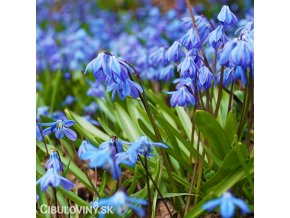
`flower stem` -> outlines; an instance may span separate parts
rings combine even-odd
[[[189,194],[192,194],[192,190],[195,182],[195,180],[198,164],[199,149],[200,139],[200,132],[199,130],[198,135],[197,147],[196,151],[195,160],[193,172],[193,175],[192,175],[190,187]],[[186,202],[186,205],[184,214],[186,214],[189,208],[190,200],[190,195],[189,195]]]
[[[214,117],[217,117],[220,105],[222,95],[223,85],[223,81],[224,69],[224,65],[222,65],[221,70],[220,81],[219,85],[218,96],[215,110],[214,115]]]
[[[231,110],[232,106],[233,92],[234,85],[234,81],[232,81],[231,86],[229,99],[228,108],[227,115]]]
[[[60,217],[58,211],[58,205],[57,201],[58,201],[57,197],[57,193],[55,187],[52,187],[54,198],[56,210],[56,217],[59,218]]]
[[[145,154],[144,159],[145,159],[144,163],[145,161],[145,166],[144,166],[146,174],[146,183],[147,187],[148,199],[148,209],[147,213],[148,218],[150,218],[151,214],[151,191],[150,187],[149,178],[148,173],[149,175],[148,169],[147,158]]]
[[[194,205],[196,205],[199,197],[199,192],[201,184],[202,177],[203,171],[203,167],[205,155],[205,150],[203,150],[200,164],[199,165],[199,172],[198,176],[197,185],[196,191],[197,195],[195,197],[194,201]]]
[[[138,154],[139,158],[139,159],[146,172],[146,173],[152,182],[159,195],[161,199],[161,200],[165,206],[169,213],[172,218],[173,216],[165,200],[164,199],[162,194],[159,189],[157,185],[151,176],[148,170],[147,165],[144,164],[140,156]],[[146,160],[146,156],[145,159],[146,163],[147,162]]]

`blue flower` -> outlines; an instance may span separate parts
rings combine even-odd
[[[182,37],[180,41],[181,45],[182,45],[187,49],[189,50],[193,48],[199,48],[200,46],[200,39],[195,32],[193,28],[190,28],[186,34]]]
[[[237,206],[242,210],[240,211],[244,214],[250,213],[251,211],[249,207],[246,203],[246,202],[233,196],[230,192],[225,192],[221,197],[213,200],[210,200],[201,207],[205,210],[211,211],[218,206],[220,206],[220,213],[222,217],[223,218],[230,218],[234,216],[235,208],[235,206]]]
[[[229,65],[229,61],[231,53],[233,49],[237,44],[237,39],[234,39],[226,43],[225,44],[223,48],[219,53],[219,63],[222,65]]]
[[[82,117],[85,119],[90,123],[96,126],[100,126],[100,123],[96,120],[90,115],[89,114]]]
[[[119,179],[121,172],[119,165],[116,162],[114,155],[110,146],[103,146],[102,148],[96,149],[89,145],[82,145],[87,147],[81,147],[80,158],[83,160],[88,160],[89,166],[91,168],[102,168],[107,171],[111,172],[114,179],[117,180]]]
[[[223,26],[228,27],[232,27],[236,25],[237,21],[238,21],[236,16],[232,13],[227,5],[224,5],[221,10],[217,17],[219,21],[220,21]]]
[[[130,80],[127,80],[124,82],[120,80],[116,81],[118,82],[112,83],[108,86],[106,91],[108,92],[112,91],[112,98],[114,101],[116,93],[117,92],[121,100],[124,100],[127,96],[131,95],[134,98],[138,98],[139,96],[139,95],[138,91],[142,93],[143,91],[142,87],[137,83]]]
[[[111,154],[113,155],[117,155],[116,154],[124,151],[122,144],[123,143],[119,140],[118,140],[116,136],[113,136],[111,140],[101,143],[99,146],[100,149],[104,149],[109,148],[111,150]],[[125,143],[127,143],[126,141]],[[124,141],[123,142],[124,144]]]
[[[148,58],[148,63],[153,66],[156,67],[161,65],[164,66],[167,62],[166,57],[165,48],[162,47],[157,50],[151,53]]]
[[[97,57],[94,59],[88,64],[84,73],[85,75],[87,72],[88,71],[92,71],[95,77],[96,78],[101,80],[105,80],[104,79],[109,72],[108,71],[108,61],[110,56],[107,54],[102,52],[100,53],[99,53]]]
[[[163,81],[167,81],[169,80],[173,77],[174,73],[174,67],[172,65],[168,65],[168,66],[161,69],[159,76],[159,80]]]
[[[75,121],[71,120],[57,120],[56,122],[46,123],[42,123],[39,125],[45,126],[49,126],[49,128],[47,128],[42,132],[43,136],[45,136],[52,133],[55,133],[56,138],[63,138],[65,134],[70,140],[74,141],[77,139],[77,135],[74,131],[69,128],[70,127],[76,123]]]
[[[145,215],[145,211],[142,207],[143,205],[147,205],[147,201],[139,198],[130,197],[126,195],[123,191],[118,191],[112,196],[107,198],[103,198],[91,203],[92,207],[96,208],[99,207],[99,208],[103,206],[111,206],[113,209],[114,213],[120,216],[129,209],[131,209],[139,216],[137,217],[142,217]]]
[[[175,105],[182,106],[186,105],[188,108],[191,103],[191,105],[195,105],[195,99],[193,95],[189,92],[186,86],[181,86],[177,91],[171,92],[167,92],[168,94],[172,94],[172,96],[170,100],[170,103],[172,107],[173,107],[177,106]]]
[[[36,120],[36,138],[38,141],[42,141],[42,136],[40,127],[37,122]]]
[[[138,155],[142,155],[146,157],[150,156],[151,150],[151,146],[154,146],[166,148],[168,147],[166,144],[158,142],[151,142],[147,136],[141,136],[136,142],[132,143],[126,143],[130,145],[130,146],[126,152],[124,152],[116,154],[117,160],[117,164],[122,163],[126,164],[127,165],[132,166],[136,163],[138,159]]]
[[[93,152],[97,152],[98,150],[98,148],[97,148],[90,143],[89,141],[86,140],[82,141],[82,142],[78,150],[78,155],[81,160],[85,160],[82,158],[82,154],[90,151]]]
[[[183,50],[182,50],[180,42],[176,41],[175,41],[170,48],[169,47],[166,53],[167,59],[169,61],[171,61],[178,62],[184,54]]]
[[[61,161],[59,155],[57,151],[53,151],[50,155],[50,157],[48,161],[46,163],[44,167],[46,168],[44,169],[55,168],[58,172],[62,172],[63,169]]]
[[[91,102],[88,106],[84,107],[84,113],[89,114],[95,114],[96,112],[99,108],[98,104],[95,102]]]
[[[94,82],[88,81],[89,85],[90,83],[90,87],[87,91],[87,95],[93,97],[103,97],[104,95],[104,87],[101,83],[97,82]]]
[[[211,87],[212,83],[214,80],[214,76],[206,66],[201,66],[203,67],[200,67],[198,74],[198,83],[199,87],[203,89],[207,89]]]
[[[190,78],[194,79],[198,70],[198,67],[195,62],[193,57],[189,55],[187,55],[180,63],[177,68],[178,71],[180,71],[181,77],[185,78],[190,77]]]
[[[74,183],[67,179],[63,177],[58,174],[58,170],[54,168],[49,168],[46,173],[46,174],[41,177],[36,183],[36,185],[40,184],[41,190],[43,192],[45,192],[49,186],[52,186],[56,188],[56,187],[61,186],[68,191],[72,188],[74,187]]]
[[[49,107],[47,106],[40,106],[42,107],[38,107],[37,110],[37,119],[39,120],[40,119],[40,115],[43,115],[48,117],[49,115]]]
[[[231,52],[230,59],[231,63],[236,66],[237,65],[241,66],[244,68],[248,67],[251,64],[252,58],[251,52],[246,41],[242,40],[238,40],[236,45]]]
[[[225,42],[225,36],[223,30],[223,26],[219,25],[218,27],[209,34],[208,40],[211,45],[215,50],[219,48],[219,46]]]
[[[63,112],[59,111],[55,111],[51,114],[51,118],[55,120],[66,120],[67,118],[65,114]]]
[[[73,96],[69,95],[68,95],[62,103],[62,106],[69,106],[73,104],[75,102],[76,102],[77,99]]]

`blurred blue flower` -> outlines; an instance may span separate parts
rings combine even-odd
[[[218,19],[224,27],[234,27],[236,25],[237,21],[238,21],[236,16],[230,11],[229,6],[225,5],[224,4],[220,12],[217,17]]]
[[[172,65],[168,65],[168,66],[161,69],[159,75],[159,80],[162,81],[169,81],[174,75],[174,67]]]
[[[112,206],[114,213],[120,216],[123,216],[123,213],[128,211],[128,209],[132,209],[138,216],[138,217],[142,217],[146,214],[142,206],[147,205],[147,201],[139,198],[131,197],[127,196],[123,191],[117,191],[113,196],[106,198],[102,198],[96,201],[91,203],[91,206],[95,208],[105,206]]]
[[[51,118],[55,120],[66,120],[67,118],[65,114],[63,112],[59,111],[55,111],[51,114]]]
[[[41,119],[40,118],[40,115],[47,116],[48,118],[49,114],[49,107],[47,106],[41,106],[37,108],[37,120]]]
[[[184,56],[184,51],[182,50],[180,42],[176,41],[170,46],[172,47],[169,47],[166,53],[167,59],[168,61],[172,61],[177,62]]]
[[[47,128],[42,132],[43,136],[45,136],[52,133],[55,133],[56,138],[63,138],[65,134],[70,140],[74,141],[77,139],[77,135],[74,131],[69,128],[70,127],[76,123],[75,121],[71,120],[57,120],[57,121],[49,123],[40,123],[40,125],[45,126],[49,126],[49,128]]]
[[[100,123],[96,120],[90,115],[88,114],[89,115],[84,115],[83,118],[85,119],[90,123],[96,126],[100,126]]]
[[[46,173],[46,174],[41,177],[36,183],[36,185],[40,184],[41,190],[43,192],[45,192],[49,186],[52,186],[56,188],[56,187],[61,186],[68,191],[74,187],[74,183],[67,179],[63,177],[58,174],[58,170],[54,168],[49,168]]]
[[[89,152],[87,151],[97,152],[98,150],[98,148],[91,144],[88,140],[84,140],[84,142],[83,140],[78,150],[78,155],[81,160],[83,160],[82,155],[84,153]]]
[[[172,94],[170,101],[171,107],[175,107],[176,105],[181,106],[185,106],[189,107],[189,105],[195,105],[195,99],[193,95],[189,92],[186,86],[181,86],[177,91],[169,92],[166,93],[171,94]]]
[[[147,157],[151,156],[151,146],[155,146],[159,147],[168,148],[168,146],[166,144],[158,142],[151,142],[149,138],[146,136],[141,136],[136,142],[132,143],[126,143],[130,145],[130,146],[126,152],[123,152],[116,154],[117,160],[117,164],[122,163],[126,164],[127,165],[132,166],[136,163],[138,159],[138,155],[144,155],[142,156]]]
[[[47,171],[50,168],[55,168],[58,172],[62,172],[63,168],[62,163],[60,159],[59,155],[57,151],[53,151],[50,155],[49,159],[46,163],[44,167]]]
[[[158,49],[149,54],[148,61],[149,64],[155,67],[160,66],[160,65],[163,66],[167,64],[166,53],[165,48],[162,47]]]
[[[96,81],[97,82],[94,82],[88,81],[89,85],[90,83],[90,87],[87,91],[87,95],[93,97],[102,97],[104,96],[104,92],[105,88],[104,88],[103,84],[100,83]]]
[[[84,108],[84,113],[89,114],[95,114],[96,112],[99,108],[98,104],[94,101],[92,102],[88,105],[85,107]]]
[[[66,96],[65,100],[62,102],[62,106],[69,106],[76,102],[77,101],[76,97],[69,95],[67,96]]]
[[[38,141],[42,141],[42,136],[40,126],[39,127],[37,120],[36,122],[36,138]]]
[[[213,200],[210,200],[201,207],[205,210],[211,211],[218,206],[220,207],[220,213],[222,217],[223,218],[230,218],[234,216],[235,208],[235,206],[239,207],[243,215],[251,212],[250,208],[249,207],[246,203],[246,202],[233,196],[230,192],[225,192],[221,197]]]

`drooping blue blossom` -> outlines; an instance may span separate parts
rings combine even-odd
[[[206,66],[202,66],[199,68],[198,75],[198,85],[201,89],[205,89],[205,90],[210,88],[212,84],[212,83],[214,80],[214,76]]]
[[[41,177],[36,183],[36,185],[40,184],[41,190],[43,192],[45,192],[49,186],[52,186],[56,188],[56,187],[61,186],[68,191],[74,187],[74,183],[67,179],[59,175],[58,170],[54,168],[49,168],[46,173],[46,174]]]
[[[195,99],[193,95],[191,94],[186,86],[181,86],[178,90],[170,92],[166,92],[169,94],[172,94],[170,101],[170,103],[171,107],[175,107],[176,105],[181,106],[185,106],[189,107],[191,105],[195,105]]]
[[[92,71],[96,79],[97,78],[101,80],[104,80],[107,75],[108,74],[110,73],[108,68],[109,56],[109,55],[103,52],[100,52],[97,57],[90,62],[87,66],[84,73],[85,75],[87,72],[88,71]]]
[[[225,42],[226,38],[224,34],[223,26],[219,25],[218,27],[209,34],[208,40],[211,45],[215,50],[219,48],[221,44],[222,45]]]
[[[63,168],[62,163],[60,159],[60,157],[57,151],[53,151],[50,155],[49,159],[46,163],[44,167],[44,168],[48,170],[50,168],[55,168],[58,172],[62,172]]]
[[[229,6],[225,5],[224,4],[220,12],[217,17],[218,19],[224,27],[234,27],[236,24],[238,20],[236,16],[230,11]]]
[[[225,192],[221,197],[213,200],[210,200],[201,207],[205,210],[211,211],[215,208],[219,206],[220,208],[220,213],[222,217],[223,218],[230,218],[234,216],[235,210],[235,206],[239,207],[240,211],[241,209],[242,214],[246,214],[251,212],[250,208],[249,207],[246,203],[246,202],[241,199],[239,199],[234,196],[229,192]]]
[[[166,144],[158,142],[151,142],[149,138],[146,136],[141,136],[136,142],[132,143],[126,143],[130,145],[130,146],[127,151],[116,154],[117,159],[117,163],[123,163],[127,165],[132,166],[136,163],[138,159],[138,155],[143,155],[141,156],[147,157],[151,156],[151,150],[152,150],[151,146],[161,147],[164,148],[168,148],[168,146]]]
[[[247,82],[247,79],[243,68],[239,66],[235,66],[237,67],[231,67],[227,68],[224,70],[223,81],[223,85],[224,87],[228,87],[232,82],[234,83],[238,81],[236,80],[240,80],[243,86],[245,86]],[[220,73],[218,73],[217,76],[216,81],[220,82]]]
[[[233,49],[237,44],[237,39],[232,39],[234,40],[231,40],[225,43],[224,47],[223,48],[219,53],[218,58],[219,56],[219,63],[222,65],[228,65],[226,66],[230,65],[229,60],[230,60],[230,56]]]
[[[171,48],[170,46],[166,52],[167,60],[170,61],[178,62],[184,55],[184,51],[182,50],[181,45],[179,41],[175,41],[172,45]]]
[[[79,155],[82,160],[88,161],[88,164],[90,168],[101,168],[105,170],[110,172],[115,180],[118,180],[120,176],[121,172],[121,170],[118,164],[116,164],[115,154],[114,151],[114,147],[111,147],[109,143],[105,143],[101,146],[98,148],[93,148],[93,146],[87,143],[83,142],[81,148],[80,146],[81,152],[79,149]]]
[[[62,106],[70,106],[77,101],[76,97],[69,95],[68,96],[67,95],[65,99],[62,103]]]
[[[246,68],[251,64],[252,58],[251,50],[249,49],[252,49],[252,44],[245,42],[247,41],[242,40],[238,40],[236,45],[231,52],[230,58],[230,62],[235,66],[240,66],[244,68]]]
[[[88,140],[84,140],[84,142],[83,140],[78,150],[78,155],[81,160],[83,160],[82,155],[82,154],[90,151],[95,152],[99,151],[98,150],[98,148],[91,144]]]
[[[92,115],[86,114],[88,115],[84,115],[83,118],[85,119],[90,123],[96,126],[100,126],[100,123],[91,116]]]
[[[100,149],[104,149],[109,148],[111,151],[111,153],[113,156],[116,155],[116,154],[124,151],[122,144],[122,141],[118,140],[119,139],[115,136],[113,136],[111,140],[101,143],[99,146]],[[126,141],[125,143],[127,143]]]
[[[37,120],[41,119],[40,118],[40,115],[47,116],[48,118],[49,114],[49,107],[47,106],[41,106],[37,108]]]
[[[55,133],[56,138],[63,138],[65,134],[70,140],[74,141],[77,139],[77,135],[74,131],[69,128],[70,127],[76,123],[75,121],[71,120],[56,120],[58,121],[47,123],[40,123],[40,125],[45,126],[50,126],[44,130],[42,134],[45,136],[49,134]]]
[[[139,198],[131,197],[127,195],[122,191],[117,191],[113,196],[105,198],[102,198],[96,201],[91,203],[91,206],[95,208],[99,208],[103,206],[111,206],[114,213],[121,217],[124,213],[128,211],[128,209],[132,209],[138,216],[138,217],[142,217],[146,214],[142,206],[147,205],[147,201]],[[103,214],[99,214],[103,216],[105,215]]]
[[[36,138],[38,141],[42,141],[42,136],[41,131],[43,130],[39,129],[42,127],[39,126],[37,120],[36,123]]]
[[[193,28],[190,28],[186,34],[184,35],[183,36],[180,40],[181,45],[182,45],[188,50],[195,48],[199,48],[201,44],[199,36],[198,36]]]
[[[180,73],[182,78],[189,78],[187,77],[194,79],[196,76],[197,70],[198,72],[198,67],[194,60],[194,59],[191,55],[187,55],[180,63],[177,68],[177,69]]]

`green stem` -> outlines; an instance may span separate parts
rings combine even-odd
[[[201,183],[203,171],[203,167],[205,155],[205,150],[203,150],[202,155],[201,161],[199,165],[199,171],[197,183],[196,193],[194,201],[194,205],[196,205],[198,201],[199,197],[199,194]]]
[[[218,96],[215,110],[214,115],[214,117],[217,117],[220,105],[222,95],[223,85],[223,81],[224,69],[224,65],[222,65],[221,70],[220,81],[219,85]]]
[[[138,154],[139,158],[139,159],[146,172],[146,173],[149,177],[158,193],[161,199],[161,200],[165,206],[169,213],[172,218],[173,216],[165,200],[164,199],[164,198],[157,185],[150,174],[147,167],[149,165],[145,165],[142,160],[140,156]],[[146,157],[145,158],[146,160]]]
[[[228,108],[227,115],[231,110],[232,106],[233,92],[234,85],[234,81],[232,81],[231,86],[229,99]]]
[[[57,197],[57,193],[55,188],[53,186],[52,188],[54,197],[56,210],[56,217],[59,218],[60,217],[58,211],[58,202],[56,201],[58,201]]]
[[[150,218],[151,214],[151,191],[149,182],[148,169],[147,158],[145,155],[144,159],[145,157],[145,166],[144,166],[146,173],[146,183],[147,187],[148,199],[148,208],[147,215],[148,213],[148,218]]]

